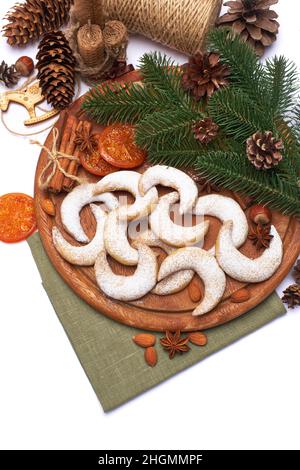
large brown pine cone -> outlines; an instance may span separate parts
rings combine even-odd
[[[59,31],[46,34],[43,38],[39,46],[39,50],[37,56],[37,65],[38,73],[37,77],[40,81],[40,85],[43,95],[54,108],[60,110],[64,109],[70,105],[74,96],[75,80],[75,60],[70,47],[63,33]]]
[[[23,46],[32,41],[36,40],[45,33],[59,29],[64,24],[68,21],[70,8],[74,0],[27,0],[22,4],[15,4],[6,16],[7,23],[3,28],[3,36],[7,37],[8,44],[12,46]]]
[[[271,45],[276,39],[279,27],[279,23],[275,19],[279,17],[276,12],[270,9],[271,5],[278,3],[278,0],[240,0],[236,1],[228,1],[224,3],[225,6],[229,6],[229,11],[218,19],[217,24],[220,25],[224,25],[232,27],[235,33],[239,34],[242,40],[249,43],[255,50],[258,55],[262,56],[266,47]]]
[[[247,155],[250,162],[254,165],[256,169],[261,170],[268,170],[279,164],[283,157],[281,150],[284,148],[282,140],[276,139],[273,135],[271,131],[265,132],[257,132],[251,137],[247,141]]]
[[[184,89],[192,94],[197,101],[204,97],[211,97],[214,92],[221,87],[229,84],[227,78],[229,75],[229,70],[227,66],[221,63],[219,54],[213,52],[209,53],[196,52],[195,56],[190,57],[189,62],[183,65],[182,85]]]

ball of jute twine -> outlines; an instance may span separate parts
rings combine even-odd
[[[92,24],[97,24],[103,29],[105,23],[102,10],[102,0],[74,0],[74,3],[72,7],[72,12],[74,23],[80,22],[80,27],[88,23],[89,19]]]
[[[203,47],[206,35],[210,27],[214,24],[220,13],[222,4],[222,0],[101,0],[103,19],[118,20],[124,23],[128,30],[133,33],[138,33],[186,54],[193,54]]]

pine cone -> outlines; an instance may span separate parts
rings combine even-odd
[[[7,37],[8,44],[12,46],[22,46],[41,37],[45,33],[59,29],[62,25],[68,21],[70,8],[73,3],[73,0],[26,0],[26,2],[22,4],[15,4],[6,16],[8,22],[3,28],[3,36]]]
[[[221,87],[229,84],[227,78],[229,74],[229,70],[227,66],[221,63],[219,54],[211,52],[203,54],[199,52],[189,59],[189,63],[184,64],[182,67],[183,70],[182,83],[183,88],[191,93],[197,101],[204,97],[211,97],[214,92]]]
[[[258,56],[262,56],[266,47],[271,45],[276,39],[279,27],[279,24],[276,20],[278,17],[277,13],[269,8],[272,5],[278,3],[278,0],[239,0],[237,1],[229,1],[223,4],[230,7],[227,13],[220,17],[216,24],[231,26],[235,33],[239,34],[243,41],[248,42],[255,50]]]
[[[37,56],[37,65],[38,73],[37,77],[40,81],[40,85],[43,95],[54,108],[60,110],[64,109],[70,105],[74,96],[75,78],[75,60],[70,47],[63,33],[59,31],[46,34],[43,38],[39,46],[39,50]]]
[[[298,260],[295,266],[293,271],[293,275],[297,284],[300,284],[300,260]]]
[[[281,150],[284,148],[282,140],[276,139],[273,135],[271,131],[265,132],[257,132],[251,137],[247,141],[247,152],[248,158],[257,170],[268,170],[279,164],[283,157]]]
[[[217,135],[219,130],[219,126],[211,119],[213,118],[205,118],[203,119],[198,121],[193,125],[193,129],[194,135],[196,140],[198,140],[203,144],[207,144],[213,140]]]
[[[20,76],[16,70],[15,65],[8,66],[5,62],[3,60],[0,66],[0,81],[1,81],[8,87],[15,85],[16,85],[20,77]]]
[[[290,286],[284,291],[284,295],[282,299],[283,303],[287,303],[288,304],[288,308],[293,308],[300,305],[300,287],[298,284],[294,284]]]

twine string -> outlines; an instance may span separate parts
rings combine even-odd
[[[193,54],[203,46],[206,34],[210,26],[214,24],[220,12],[222,4],[222,0],[199,0],[195,1],[191,0],[101,0],[104,19],[117,20],[122,21],[130,32],[141,34],[149,38],[188,54]]]
[[[32,144],[37,145],[41,148],[47,153],[48,157],[48,161],[46,165],[40,174],[38,183],[41,190],[47,189],[51,180],[53,177],[57,169],[66,177],[80,184],[82,183],[82,180],[78,177],[74,175],[70,174],[62,167],[60,163],[60,159],[66,159],[71,161],[75,161],[79,162],[79,158],[75,156],[66,154],[67,153],[62,152],[57,149],[57,143],[59,135],[58,129],[54,127],[53,130],[53,140],[52,149],[50,149],[38,141],[32,140],[29,142]],[[45,178],[46,172],[51,168],[49,175]]]

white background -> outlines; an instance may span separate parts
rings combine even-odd
[[[300,449],[300,379],[299,368],[300,346],[300,309],[291,311],[284,317],[189,369],[109,414],[104,413],[76,357],[41,285],[39,274],[26,243],[11,245],[0,243],[0,449],[244,449]],[[33,193],[33,181],[39,150],[29,144],[29,138],[12,136],[0,125],[1,158],[0,177],[0,194],[11,192]],[[280,0],[276,8],[280,16],[280,34],[276,44],[268,54],[284,54],[300,64],[299,50],[300,38],[299,24],[300,4],[292,0]],[[157,49],[164,50],[182,62],[186,58],[144,39],[131,37],[128,52],[129,61],[135,65],[143,52]],[[2,37],[0,42],[1,58],[13,64],[20,54],[35,57],[35,47],[18,50],[8,47]],[[13,104],[9,113],[10,123],[17,127],[24,116]],[[1,0],[0,7],[1,19],[12,4],[13,0]],[[278,289],[279,295],[292,281],[291,275]],[[45,138],[45,133],[38,136],[42,142]]]

